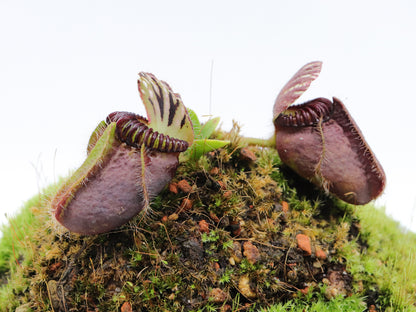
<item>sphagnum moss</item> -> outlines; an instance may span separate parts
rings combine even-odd
[[[240,145],[237,128],[230,134],[219,134],[232,142],[227,148],[206,154],[196,163],[192,161],[182,163],[171,185],[185,179],[192,188],[188,192],[168,187],[151,203],[155,214],[149,218],[138,217],[127,225],[109,233],[88,237],[71,234],[53,224],[47,211],[45,202],[37,198],[29,202],[19,215],[11,219],[9,227],[4,227],[0,246],[2,281],[0,296],[0,311],[121,311],[258,311],[326,311],[361,311],[368,310],[415,311],[415,260],[416,236],[410,233],[405,234],[381,212],[370,205],[355,208],[322,193],[282,165],[276,151],[268,148],[248,148],[256,157],[247,158]],[[310,252],[300,243],[299,237],[308,237]],[[50,191],[41,198],[49,198]]]

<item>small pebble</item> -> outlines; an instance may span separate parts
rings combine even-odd
[[[233,243],[232,252],[232,256],[233,258],[236,263],[240,263],[242,259],[243,256],[241,250],[241,245],[238,241],[234,241]]]
[[[242,295],[250,299],[256,297],[256,293],[254,292],[253,291],[250,286],[250,281],[248,276],[246,275],[244,275],[240,277],[239,282],[239,289]]]
[[[289,205],[286,201],[282,201],[281,203],[282,207],[282,210],[286,215],[289,211]]]
[[[218,217],[214,212],[210,212],[209,214],[211,219],[215,222],[217,223],[221,221],[220,220]]]
[[[312,254],[312,251],[310,239],[307,235],[301,234],[299,234],[296,236],[298,248],[302,249],[308,257],[309,256]]]
[[[327,259],[327,255],[320,247],[316,247],[315,254],[317,258],[321,260],[325,260]]]
[[[189,211],[193,206],[193,200],[192,200],[188,198],[184,198],[182,201],[181,206],[180,204],[180,209],[184,211]]]
[[[251,150],[246,147],[245,147],[240,150],[240,156],[241,160],[243,160],[253,162],[257,160],[257,157],[255,155]]]
[[[375,306],[374,305],[370,305],[369,310],[369,312],[377,312],[377,310]]]
[[[184,179],[180,181],[177,184],[178,188],[185,193],[189,193],[192,192],[192,186]]]
[[[209,296],[209,298],[215,303],[224,303],[228,298],[228,294],[219,288],[214,288],[210,291]]]
[[[169,184],[169,191],[175,194],[179,193],[178,192],[178,187],[177,183],[173,182]]]
[[[121,312],[131,312],[133,311],[132,308],[131,304],[128,302],[124,302],[122,306],[121,307]]]
[[[229,259],[229,263],[233,266],[235,265],[235,261],[234,257],[230,257]]]
[[[200,220],[198,224],[199,228],[199,231],[202,233],[209,233],[209,225],[206,220],[202,220],[201,221]]]
[[[293,282],[295,281],[297,277],[297,273],[296,270],[291,270],[287,272],[287,276],[289,280]]]
[[[179,217],[178,214],[174,213],[168,216],[168,218],[169,221],[176,221],[178,218]]]
[[[212,175],[218,175],[219,173],[219,168],[217,167],[213,167],[210,171],[209,173]]]
[[[254,264],[258,261],[260,257],[260,253],[257,247],[250,242],[251,241],[246,241],[243,245],[244,252],[243,253],[246,257],[249,263]]]

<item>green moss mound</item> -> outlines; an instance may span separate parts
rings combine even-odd
[[[0,311],[274,311],[416,311],[416,235],[402,231],[396,223],[385,216],[384,212],[371,206],[351,206],[326,195],[282,165],[276,151],[268,148],[240,147],[238,134],[227,134],[232,143],[224,149],[209,153],[197,162],[190,161],[182,163],[173,181],[152,203],[153,212],[146,216],[138,216],[128,224],[110,233],[88,237],[68,233],[53,220],[48,211],[48,203],[55,190],[54,186],[29,201],[19,214],[4,228],[0,246]]]

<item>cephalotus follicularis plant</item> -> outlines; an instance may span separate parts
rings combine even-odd
[[[199,122],[194,113],[186,109],[179,95],[173,92],[169,85],[148,73],[140,73],[138,81],[139,91],[147,112],[147,118],[128,112],[116,112],[109,114],[106,120],[101,122],[91,136],[87,151],[88,157],[78,170],[62,185],[50,203],[57,221],[72,232],[90,235],[111,231],[127,222],[140,212],[148,210],[151,199],[159,193],[175,175],[179,162],[179,154],[191,147],[191,154],[199,156],[207,151],[224,146],[227,141],[213,140],[208,144],[210,131],[218,125],[218,119],[212,122],[207,133],[201,131]],[[268,140],[245,138],[246,143],[276,148],[282,161],[298,174],[350,204],[365,204],[380,195],[385,185],[385,174],[358,127],[340,100],[318,98],[299,105],[290,106],[307,90],[312,81],[318,77],[322,62],[311,62],[302,67],[283,88],[278,95],[273,108],[274,136]]]
[[[288,81],[277,96],[273,109],[273,119],[275,130],[273,137],[264,141],[253,139],[246,140],[247,144],[254,143],[276,148],[282,161],[301,176],[346,202],[357,205],[365,204],[379,196],[385,187],[385,174],[379,162],[370,148],[358,126],[342,102],[335,97],[331,100],[324,98],[317,98],[298,105],[292,105],[309,87],[312,82],[317,78],[321,70],[322,62],[316,61],[305,65]]]

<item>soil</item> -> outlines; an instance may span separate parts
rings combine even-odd
[[[53,310],[58,311],[169,311],[196,311],[208,305],[219,311],[246,311],[291,299],[323,288],[328,299],[340,295],[347,296],[352,294],[355,281],[346,269],[345,259],[340,255],[344,243],[359,236],[359,221],[354,218],[351,207],[325,194],[306,181],[298,177],[281,164],[276,152],[258,148],[230,148],[210,153],[197,164],[189,162],[181,165],[174,180],[152,203],[153,212],[145,217],[140,215],[117,231],[95,236],[81,236],[49,229],[40,234],[34,265],[27,273],[31,280],[31,289],[16,295],[29,298],[33,311]],[[308,251],[298,245],[299,234],[309,239]],[[374,292],[369,298],[369,304],[375,304]],[[343,224],[341,219],[352,222]]]

